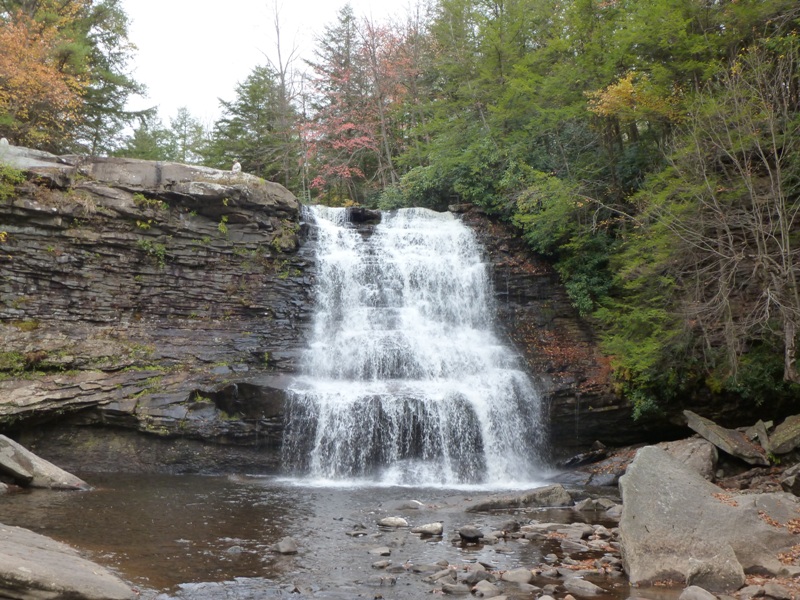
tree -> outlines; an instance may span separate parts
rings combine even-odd
[[[4,18],[0,26],[0,135],[10,138],[17,144],[46,148],[56,148],[68,137],[68,124],[79,119],[82,97],[88,82],[82,73],[62,69],[58,62],[59,49],[62,42],[57,28],[39,23],[19,9],[12,13],[2,13]]]
[[[187,164],[199,163],[201,159],[200,155],[205,133],[202,124],[194,118],[186,107],[180,107],[175,117],[170,119],[170,129],[168,137],[174,150],[170,159]]]
[[[127,74],[127,64],[134,50],[127,38],[127,18],[118,0],[1,0],[0,5],[0,37],[4,45],[0,81],[5,100],[0,109],[8,134],[18,142],[55,151],[80,151],[94,154],[111,149],[124,125],[133,121],[136,115],[125,110],[129,95],[143,92],[143,88]]]
[[[119,148],[114,151],[113,155],[147,160],[162,161],[168,161],[177,160],[178,153],[175,142],[175,138],[171,131],[165,127],[154,113],[149,113],[142,117],[139,124],[133,131],[131,135],[125,138]]]
[[[235,160],[239,161],[245,171],[267,179],[286,182],[291,186],[298,176],[299,138],[290,131],[286,131],[282,128],[294,122],[285,114],[286,104],[281,95],[281,90],[275,71],[269,66],[257,66],[251,73],[236,89],[236,98],[232,101],[220,101],[224,115],[214,124],[209,142],[201,152],[207,165],[228,169]]]
[[[800,46],[793,35],[749,47],[720,76],[718,82],[704,88],[690,114],[685,141],[672,162],[672,173],[676,183],[670,203],[656,211],[687,247],[687,261],[684,267],[691,298],[690,318],[706,339],[706,346],[726,348],[729,373],[735,377],[741,355],[754,343],[768,342],[777,335],[784,350],[783,380],[800,384],[797,362],[797,343],[800,330],[800,290],[798,284],[800,249],[797,233],[800,226]]]
[[[357,202],[363,199],[363,183],[374,168],[374,161],[378,147],[370,126],[365,66],[361,59],[356,19],[351,7],[347,4],[339,11],[336,23],[327,27],[318,42],[315,61],[310,64],[314,72],[311,106],[314,112],[304,131],[309,157],[313,162],[316,174],[311,183],[311,187],[324,192],[329,202],[340,203],[348,200]]]

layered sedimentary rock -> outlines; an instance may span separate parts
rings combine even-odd
[[[2,161],[26,172],[27,179],[0,203],[0,428],[13,433],[35,432],[31,425],[58,422],[58,432],[22,436],[35,448],[39,437],[52,454],[58,454],[59,434],[70,444],[87,437],[74,431],[65,435],[68,424],[120,427],[180,440],[186,451],[170,460],[186,469],[184,457],[199,453],[190,440],[275,449],[280,441],[283,401],[280,376],[293,370],[304,341],[311,305],[311,258],[301,243],[300,204],[284,187],[247,175],[177,164],[121,159],[58,157],[11,146]],[[270,464],[264,456],[254,454],[252,461]],[[97,445],[91,435],[85,444]]]
[[[140,471],[155,467],[181,471],[212,469],[271,469],[279,467],[285,387],[305,346],[313,307],[314,247],[295,197],[281,186],[246,174],[161,162],[53,155],[9,146],[1,161],[25,172],[25,181],[0,188],[0,432],[14,436],[50,460],[72,470],[90,462],[93,468]],[[631,428],[629,407],[614,394],[608,382],[608,365],[597,349],[590,329],[577,315],[550,265],[529,252],[512,230],[471,209],[461,217],[475,229],[492,262],[499,321],[526,360],[547,402],[551,443],[563,454],[599,439],[611,445],[640,439],[643,427]],[[381,215],[374,211],[355,211],[352,218],[365,233]]]

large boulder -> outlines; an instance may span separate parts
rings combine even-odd
[[[624,565],[632,584],[644,584],[662,580],[676,580],[682,583],[699,585],[711,591],[730,592],[744,585],[744,573],[779,574],[783,567],[776,556],[797,544],[800,540],[787,526],[790,520],[800,518],[800,502],[796,497],[781,493],[731,496],[659,448],[648,446],[640,450],[620,481],[624,509],[619,528]]]
[[[16,442],[3,435],[0,435],[0,474],[5,474],[21,485],[38,488],[63,489],[85,490],[91,488],[86,482],[34,454]]]
[[[74,600],[128,600],[136,597],[131,587],[104,568],[79,556],[77,552],[64,544],[22,528],[0,524],[0,597],[21,600],[67,599]]]

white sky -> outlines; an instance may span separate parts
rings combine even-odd
[[[148,98],[134,100],[129,108],[140,109],[157,105],[163,122],[167,126],[179,107],[186,106],[193,116],[210,125],[219,115],[218,99],[233,100],[236,83],[243,81],[255,66],[267,63],[265,55],[275,56],[274,0],[228,0],[224,2],[199,2],[195,0],[123,0],[122,4],[130,20],[130,40],[139,48],[132,62],[134,78],[148,87]],[[348,0],[277,0],[281,27],[281,44],[284,58],[294,45],[299,49],[301,56],[311,59],[315,41],[327,25],[333,24],[339,11]],[[357,17],[366,16],[380,22],[394,16],[402,17],[410,4],[410,0],[349,0]]]

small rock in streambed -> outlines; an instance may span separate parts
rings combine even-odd
[[[272,547],[277,552],[284,555],[295,554],[298,552],[298,547],[297,543],[293,538],[289,537],[285,537]]]
[[[373,562],[372,565],[371,565],[373,569],[385,569],[391,565],[391,561],[389,560],[381,560],[379,561]]]
[[[473,586],[482,581],[489,579],[490,577],[489,573],[485,570],[480,568],[478,569],[471,570],[462,578],[462,582],[468,585]]]
[[[442,522],[435,522],[415,527],[411,529],[411,533],[432,536],[438,536],[442,535],[443,531],[443,526]]]
[[[475,544],[479,543],[484,536],[483,532],[479,529],[473,526],[465,526],[460,528],[458,532],[462,542],[468,544]]]
[[[453,571],[446,568],[432,574],[422,580],[430,583],[434,583],[444,578],[451,577],[452,579]],[[452,581],[455,583],[455,580]]]
[[[442,585],[442,593],[450,595],[469,595],[471,591],[468,585],[460,584],[461,583],[451,584],[446,583]]]
[[[488,581],[484,580],[474,585],[471,592],[477,597],[484,598],[492,598],[500,596],[501,592],[498,587]]]
[[[409,525],[408,521],[401,517],[395,516],[390,517],[386,517],[381,519],[376,523],[380,526],[385,527],[395,528],[408,527]]]
[[[530,569],[524,568],[518,568],[507,571],[501,575],[501,580],[514,583],[529,583],[533,579],[533,575]]]
[[[425,508],[425,504],[419,501],[415,500],[409,500],[403,502],[396,507],[400,510],[420,510]]]
[[[579,596],[590,596],[604,593],[603,588],[583,579],[576,577],[572,577],[565,580],[563,584],[568,591]]]
[[[391,549],[388,547],[382,546],[384,547],[379,547],[373,548],[369,550],[369,554],[373,555],[384,556],[391,556]]]

